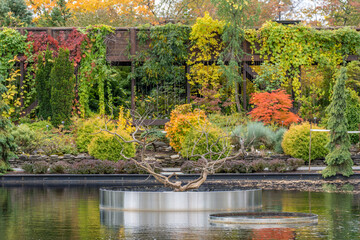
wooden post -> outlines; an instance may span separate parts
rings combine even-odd
[[[310,134],[309,149],[309,167],[308,171],[310,172],[311,158],[311,141],[312,133],[311,128],[312,130],[312,124],[310,120]]]
[[[133,58],[131,58],[131,71],[133,75],[132,79],[131,80],[131,111],[134,112],[135,108],[135,87],[136,81],[134,76],[135,72],[135,64],[133,60]],[[136,53],[136,32],[135,28],[130,28],[130,52],[131,56],[134,56]]]
[[[186,95],[187,93],[186,103],[189,104],[190,102],[191,95],[190,84],[187,78],[186,76],[186,78]],[[185,73],[186,75],[187,77],[187,75],[190,71],[190,65],[189,67],[186,63],[185,68]]]

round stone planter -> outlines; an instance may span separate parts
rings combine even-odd
[[[252,189],[223,191],[199,191],[183,192],[161,191],[124,191],[118,188],[100,188],[100,209],[115,209],[123,211],[222,211],[239,210],[256,209],[262,207],[262,193],[261,189]]]
[[[288,212],[234,212],[232,213],[225,213],[211,214],[209,218],[210,223],[217,226],[240,226],[248,228],[266,228],[275,226],[278,227],[300,226],[313,225],[318,223],[318,215],[310,213]]]

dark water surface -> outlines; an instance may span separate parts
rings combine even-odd
[[[263,206],[262,211],[311,212],[319,215],[319,224],[314,226],[296,227],[254,228],[250,229],[234,228],[229,228],[210,225],[207,220],[208,213],[138,213],[103,210],[99,210],[99,193],[98,188],[79,187],[74,188],[24,187],[8,188],[4,187],[0,189],[0,239],[8,240],[29,239],[220,239],[360,239],[360,196],[351,194],[323,193],[284,191],[263,191]]]

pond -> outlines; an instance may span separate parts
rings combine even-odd
[[[167,213],[158,214],[145,212],[139,213],[123,212],[99,209],[99,187],[3,187],[0,190],[0,239],[14,240],[19,239],[360,239],[360,196],[351,194],[305,192],[289,191],[263,191],[262,198],[262,211],[274,211],[314,213],[318,215],[318,225],[297,227],[254,228],[238,227],[223,227],[209,224],[207,220],[207,213],[177,213],[173,214]]]

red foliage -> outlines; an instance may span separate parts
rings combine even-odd
[[[292,106],[292,101],[289,94],[288,94],[283,90],[275,90],[270,93],[266,92],[253,94],[250,103],[255,105],[256,107],[249,113],[252,119],[256,120],[261,121],[265,124],[274,124],[272,123],[282,124],[286,126],[290,125],[291,123],[298,122],[302,120],[299,116],[289,111]]]
[[[56,39],[49,35],[45,32],[41,32],[35,33],[30,31],[27,38],[27,42],[29,42],[28,48],[29,52],[27,57],[32,55],[35,64],[37,60],[37,56],[40,52],[45,51],[48,46],[53,52],[54,56],[58,56],[57,55],[59,48],[65,48],[69,49],[70,53],[70,60],[73,61],[75,66],[77,66],[83,56],[81,46],[84,40],[85,41],[89,42],[87,35],[80,32],[75,28],[66,36],[62,30],[59,34],[58,39]]]

